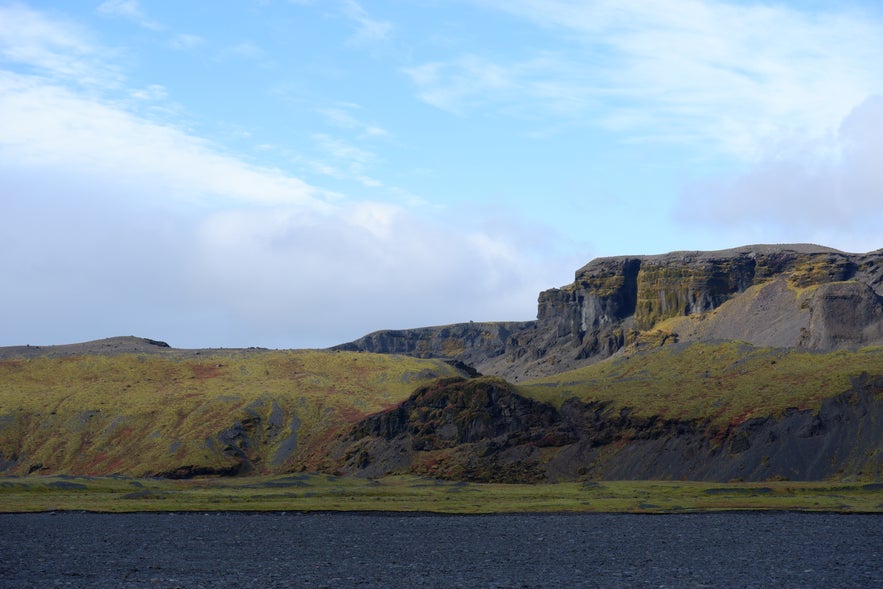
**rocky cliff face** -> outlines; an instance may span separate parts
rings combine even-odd
[[[866,254],[850,254],[814,245],[761,245],[711,252],[680,252],[651,256],[624,256],[595,259],[576,272],[574,283],[539,294],[536,322],[464,324],[393,332],[378,332],[339,348],[343,349],[451,357],[476,367],[480,372],[514,379],[544,376],[607,358],[627,346],[661,345],[676,341],[742,340],[755,345],[830,350],[883,343],[883,249]]]
[[[403,354],[426,358],[449,358],[470,366],[483,368],[488,366],[488,361],[505,356],[512,343],[514,336],[531,329],[535,322],[489,322],[479,323],[471,322],[444,326],[397,330],[384,330],[369,334],[353,342],[337,346],[332,349],[344,351],[364,351],[378,353]]]
[[[705,422],[634,416],[627,408],[615,411],[603,403],[569,399],[558,410],[550,405],[522,397],[506,382],[493,379],[447,379],[418,390],[401,406],[365,419],[339,440],[332,451],[342,472],[372,476],[408,472],[444,478],[490,482],[542,482],[576,480],[678,479],[701,480],[819,480],[848,477],[877,480],[881,477],[883,428],[883,378],[856,377],[850,390],[826,400],[818,410],[787,409],[782,415],[752,419],[722,428]]]

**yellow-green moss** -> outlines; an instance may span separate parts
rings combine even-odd
[[[336,430],[363,416],[402,401],[419,383],[457,372],[445,362],[390,355],[306,350],[249,354],[222,354],[194,359],[142,355],[74,357],[0,361],[0,452],[4,461],[19,460],[18,472],[32,469],[76,473],[123,473],[139,475],[195,464],[221,468],[234,462],[218,448],[206,443],[237,422],[246,423],[257,415],[263,429],[251,433],[262,455],[272,457],[290,435],[297,435],[297,460],[308,460]],[[285,468],[285,464],[259,464],[268,471]]]
[[[701,343],[661,347],[646,351],[623,355],[587,367],[518,385],[519,393],[559,405],[568,398],[576,397],[586,401],[609,402],[614,409],[629,407],[642,416],[662,415],[668,418],[710,420],[719,425],[739,423],[752,417],[778,415],[787,408],[818,408],[823,400],[850,389],[852,379],[862,373],[883,374],[883,347],[866,348],[856,352],[843,351],[824,353],[754,347],[744,343],[733,342],[714,344]]]
[[[847,259],[839,256],[809,256],[794,265],[788,276],[788,283],[798,289],[826,283],[842,281],[855,272],[854,264]]]

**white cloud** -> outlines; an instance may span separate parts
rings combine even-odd
[[[518,57],[499,57],[498,47],[471,46],[450,57],[416,64],[406,70],[421,100],[462,116],[506,116],[522,120],[526,129],[539,126],[533,136],[577,126],[601,130],[625,143],[647,143],[645,154],[672,145],[698,163],[743,172],[696,181],[673,209],[683,231],[710,243],[813,241],[858,252],[880,247],[883,206],[879,161],[881,126],[877,96],[883,88],[883,26],[878,15],[863,14],[856,4],[745,3],[714,0],[472,0],[473,4],[516,17],[546,33],[520,48]],[[668,187],[662,185],[658,201],[665,201]],[[700,171],[683,171],[694,179]],[[657,207],[664,215],[668,204]]]
[[[525,88],[531,84],[525,78],[524,66],[501,66],[474,55],[466,55],[452,62],[432,62],[405,69],[405,73],[408,74],[419,90],[420,98],[433,106],[456,113],[461,113],[465,110],[479,105],[483,102],[506,102],[509,96],[514,97],[518,96],[518,87]]]
[[[344,141],[326,134],[317,133],[312,136],[324,151],[336,158],[342,160],[346,160],[360,165],[364,165],[373,161],[376,157],[373,153],[355,146],[349,144]]]
[[[97,13],[107,16],[122,18],[133,22],[145,28],[153,30],[163,30],[162,25],[146,16],[142,9],[138,0],[106,0],[97,7]]]
[[[327,162],[313,161],[310,165],[317,172],[337,178],[346,178],[355,180],[366,186],[374,188],[382,186],[382,182],[368,175],[366,170],[376,161],[377,156],[372,152],[353,145],[341,139],[322,133],[317,133],[312,136],[321,151],[331,158],[335,163],[331,165]]]
[[[164,86],[157,84],[152,84],[144,88],[138,90],[134,90],[131,92],[131,96],[139,100],[150,101],[156,101],[165,99],[167,96],[167,92]]]
[[[883,169],[880,165],[880,155],[883,151],[883,96],[876,95],[863,102],[846,117],[833,137],[824,144],[836,146],[836,157],[831,157],[812,140],[778,147],[743,173],[732,178],[707,181],[692,187],[682,200],[680,214],[683,221],[692,224],[699,222],[715,231],[749,234],[761,241],[769,241],[769,236],[775,236],[775,241],[813,241],[851,251],[872,251],[883,246]]]
[[[359,3],[354,0],[341,0],[341,13],[356,25],[357,30],[352,42],[356,44],[372,43],[387,40],[393,29],[393,25],[389,22],[372,18],[369,14]]]
[[[816,137],[832,131],[853,107],[883,86],[883,71],[870,65],[883,62],[883,27],[860,14],[830,8],[822,12],[802,12],[795,9],[761,4],[735,4],[712,0],[603,0],[591,3],[571,0],[474,0],[478,4],[515,15],[560,34],[554,46],[523,60],[502,62],[472,53],[452,59],[416,65],[407,70],[424,101],[450,111],[467,112],[484,107],[507,109],[523,116],[535,111],[591,126],[598,125],[637,140],[703,142],[722,152],[748,159],[759,157],[772,136]]]
[[[452,231],[420,220],[402,208],[386,204],[364,202],[351,204],[338,215],[304,219],[280,209],[226,211],[205,221],[200,236],[199,269],[193,279],[200,284],[210,284],[216,295],[248,321],[263,325],[281,325],[293,332],[309,332],[313,341],[332,344],[378,329],[450,323],[476,317],[484,319],[517,319],[533,317],[535,297],[543,277],[533,274],[530,261],[512,255],[513,245],[500,235]]]
[[[0,260],[18,287],[0,292],[0,304],[21,310],[3,331],[8,343],[59,343],[49,324],[83,339],[130,333],[166,339],[179,346],[325,346],[352,339],[372,330],[479,319],[528,319],[533,317],[536,292],[549,284],[548,269],[516,255],[518,236],[466,227],[461,223],[427,222],[401,206],[348,199],[330,202],[323,191],[279,171],[251,166],[218,151],[204,141],[57,87],[5,72],[0,78],[0,171],[6,190],[0,209],[0,230],[9,241]],[[329,146],[357,159],[370,157],[330,139]],[[42,332],[55,339],[38,341]]]
[[[0,70],[0,231],[8,246],[0,249],[0,263],[14,288],[0,289],[0,306],[18,310],[4,320],[3,343],[57,343],[131,333],[165,339],[178,346],[324,346],[355,338],[375,329],[479,319],[521,319],[533,317],[536,292],[548,284],[548,267],[517,255],[518,234],[467,226],[462,219],[429,222],[404,207],[352,199],[311,185],[280,170],[253,165],[178,127],[149,120],[127,109],[132,101],[115,101],[98,88],[66,84],[67,77],[88,78],[92,69],[108,71],[107,57],[75,29],[34,12],[23,11],[31,32],[19,36],[0,26],[0,42],[4,48],[37,47],[47,51],[13,52],[18,63],[35,65],[26,73]],[[368,185],[373,181],[363,171],[377,155],[329,135],[314,138],[345,173]],[[112,88],[125,98],[163,99],[167,90],[158,84],[144,89]],[[68,48],[77,59],[58,62]]]
[[[0,117],[5,121],[0,132],[0,158],[8,165],[14,163],[25,166],[48,164],[88,170],[97,177],[106,174],[116,178],[124,177],[132,184],[148,181],[170,197],[197,202],[209,202],[216,199],[266,203],[294,203],[313,208],[324,208],[322,191],[277,171],[253,167],[222,153],[207,142],[185,134],[175,128],[148,122],[106,103],[81,97],[70,91],[29,77],[0,72]]]
[[[116,68],[108,64],[106,58],[113,52],[90,41],[87,33],[75,24],[56,17],[50,17],[19,4],[0,6],[0,58],[4,62],[28,68],[32,72],[68,82],[73,82],[83,86],[116,87],[122,83],[122,76]]]

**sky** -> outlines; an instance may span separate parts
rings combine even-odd
[[[128,334],[164,340],[176,347],[320,348],[352,340],[372,331],[465,322],[535,319],[538,293],[570,283],[576,270],[595,257],[727,248],[756,243],[815,243],[855,253],[883,248],[883,8],[877,0],[756,2],[740,0],[226,0],[179,2],[164,0],[0,1],[0,346],[63,344]]]

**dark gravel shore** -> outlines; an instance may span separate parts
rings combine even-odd
[[[470,516],[263,513],[129,514],[0,514],[0,588],[88,587],[92,588],[389,587],[483,587],[487,588],[558,587],[883,587],[883,516],[785,513],[721,513],[678,515],[516,515]]]

